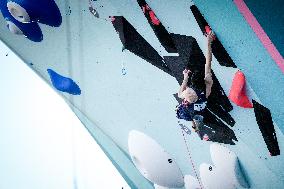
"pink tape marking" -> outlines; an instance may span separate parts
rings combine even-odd
[[[273,60],[274,60],[284,74],[284,60],[283,58],[268,36],[249,9],[243,0],[234,0],[234,2],[238,8],[240,12],[244,17],[259,39],[267,50],[271,56]]]

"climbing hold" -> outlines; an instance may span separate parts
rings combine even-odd
[[[18,35],[23,35],[27,38],[31,40],[31,41],[38,42],[42,41],[43,37],[42,32],[38,24],[36,23],[30,23],[24,24],[16,20],[9,12],[4,1],[0,1],[0,6],[2,13],[2,14],[6,21],[7,27],[10,31],[12,33]]]
[[[280,155],[280,150],[277,139],[276,133],[273,122],[270,110],[254,100],[252,100],[254,109],[255,117],[260,130],[262,134],[264,140],[269,151],[271,156],[275,156]]]
[[[81,93],[81,91],[78,85],[71,79],[60,75],[54,71],[50,69],[47,69],[49,75],[52,83],[55,88],[60,91],[70,93],[68,94],[76,95],[80,95]]]
[[[157,189],[170,189],[168,187],[158,186],[160,185],[154,184],[154,188]]]
[[[150,12],[149,10],[149,13],[151,20],[154,25],[159,25],[160,24],[160,20],[156,17],[155,13],[151,10]]]
[[[138,3],[141,8],[143,13],[158,39],[167,52],[172,53],[177,53],[177,50],[173,41],[169,33],[164,26],[157,17],[155,13],[151,8],[146,2],[145,0],[137,0]]]
[[[207,35],[210,34],[211,30],[210,26],[206,25],[208,26],[205,26],[205,31]]]
[[[162,187],[175,188],[184,187],[183,175],[174,159],[158,144],[155,140],[143,133],[135,130],[132,130],[129,134],[128,139],[128,143],[129,153],[131,157],[133,162],[142,175],[150,181],[160,188]]]
[[[142,58],[167,73],[169,73],[169,69],[163,60],[163,59],[153,47],[139,34],[136,30],[124,17],[120,16],[113,16],[115,17],[111,17],[112,23],[119,36],[123,46],[129,51]]]
[[[216,38],[215,34],[214,33],[210,27],[211,26],[206,25],[208,26],[205,26],[205,29],[206,35],[209,35],[212,31],[213,35],[213,40],[217,39]]]
[[[10,1],[8,2],[7,3],[7,7],[11,15],[18,21],[22,23],[30,23],[31,21],[31,19],[29,15],[25,9],[18,4],[14,2]]]
[[[18,35],[23,35],[23,33],[19,27],[12,22],[10,21],[6,21],[7,26],[11,33]]]
[[[238,159],[235,153],[231,151],[227,148],[218,144],[211,144],[210,147],[211,158],[214,165],[210,165],[204,163],[200,165],[200,175],[202,183],[206,189],[224,188],[229,189],[233,189],[241,187],[245,188],[249,188],[249,185],[244,177],[239,164]]]
[[[237,105],[244,108],[252,108],[253,106],[249,99],[248,98],[246,94],[246,83],[244,74],[241,71],[237,71],[234,77],[229,95],[229,99]]]
[[[122,75],[126,75],[127,73],[125,68],[122,68]]]
[[[122,75],[126,75],[127,73],[125,66],[124,62],[123,64],[122,62],[122,70],[121,68]]]
[[[61,13],[54,0],[8,0],[7,3],[7,7],[12,16],[17,20],[22,23],[38,22],[49,25],[55,27],[57,27],[61,25],[62,21]]]
[[[190,175],[185,175],[184,178],[185,185],[185,189],[201,189],[201,187],[197,179],[194,177]]]
[[[115,17],[113,16],[108,17],[110,18],[111,22],[114,22],[115,21]]]
[[[217,60],[221,66],[232,67],[236,68],[237,67],[229,55],[224,47],[221,43],[215,35],[215,38],[212,44],[212,52]],[[192,5],[190,8],[200,29],[201,29],[202,33],[206,35],[206,26],[208,26],[208,24],[207,22],[197,7],[198,6]]]

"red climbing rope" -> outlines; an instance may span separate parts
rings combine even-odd
[[[196,177],[200,186],[200,189],[203,189],[203,186],[200,178],[199,178],[194,164],[192,158],[189,148],[189,145],[187,143],[183,129],[182,131],[181,129],[183,137],[186,147],[189,157],[191,163]]]

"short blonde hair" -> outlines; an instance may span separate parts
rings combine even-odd
[[[184,97],[186,100],[190,99],[190,102],[193,103],[197,101],[198,99],[198,97],[196,93],[192,88],[188,87],[187,87],[185,91],[184,89]]]

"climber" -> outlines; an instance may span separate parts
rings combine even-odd
[[[188,121],[192,121],[192,126],[195,131],[198,130],[197,126],[197,122],[195,122],[194,116],[198,115],[202,115],[205,109],[207,101],[208,96],[210,95],[213,82],[212,78],[211,69],[212,53],[211,44],[215,37],[214,32],[210,31],[207,36],[207,42],[208,48],[206,58],[205,69],[204,78],[202,74],[192,74],[191,70],[187,69],[186,68],[183,72],[184,79],[178,92],[178,97],[184,100],[182,102],[177,108],[177,117],[180,119],[184,119]],[[205,92],[203,87],[197,87],[198,80],[200,84],[200,79],[196,79],[201,77],[202,75],[201,84],[204,85],[205,83]],[[189,81],[190,78],[190,83]]]

